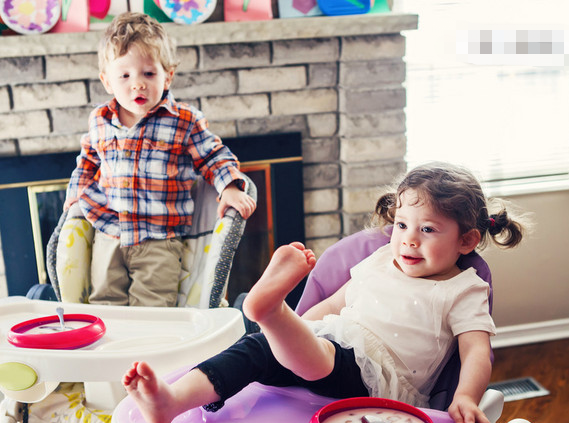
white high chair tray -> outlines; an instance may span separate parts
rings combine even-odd
[[[159,373],[170,372],[190,362],[197,363],[225,349],[241,337],[245,332],[241,312],[232,308],[203,309],[185,308],[131,307],[90,305],[65,303],[28,299],[24,297],[8,297],[0,300],[0,363],[22,363],[32,368],[38,376],[36,385],[48,382],[88,382],[119,381],[123,374],[134,361],[148,361]],[[106,332],[102,338],[90,345],[79,349],[67,350],[18,348],[7,341],[7,335],[13,326],[26,320],[55,315],[57,306],[63,306],[65,314],[88,314],[101,318],[106,326]],[[0,388],[7,397],[13,392]]]

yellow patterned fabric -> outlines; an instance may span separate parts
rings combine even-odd
[[[74,303],[87,303],[90,289],[90,274],[92,243],[94,235],[94,229],[84,218],[72,218],[65,221],[62,227],[57,248],[56,259],[56,269],[59,280],[59,285],[62,301]]]
[[[111,423],[112,411],[92,409],[86,406],[84,387],[83,383],[61,383],[56,390],[45,399],[39,403],[29,404],[29,414],[28,423],[34,423]]]

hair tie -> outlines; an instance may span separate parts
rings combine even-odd
[[[489,227],[491,228],[495,227],[496,223],[495,219],[491,217],[489,219]]]

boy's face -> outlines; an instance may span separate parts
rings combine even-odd
[[[127,53],[108,62],[104,70],[100,73],[100,78],[107,92],[115,96],[119,104],[119,119],[124,126],[131,127],[135,124],[159,103],[165,90],[169,88],[174,74],[174,70],[166,72],[160,62],[147,55],[138,46],[132,46]]]
[[[473,231],[464,235],[460,234],[458,223],[454,220],[442,215],[436,211],[427,203],[421,200],[417,201],[417,193],[411,189],[404,192],[400,198],[401,204],[396,210],[394,225],[390,243],[396,266],[407,275],[413,277],[419,277],[436,280],[446,280],[461,272],[455,264],[461,254],[467,254],[475,248],[479,239]]]

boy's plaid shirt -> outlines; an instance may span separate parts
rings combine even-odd
[[[220,194],[228,184],[241,178],[237,159],[218,137],[209,131],[207,121],[200,111],[189,105],[176,102],[168,91],[160,103],[132,128],[125,128],[120,124],[116,99],[96,108],[91,114],[89,121],[89,132],[81,138],[81,152],[69,183],[65,205],[66,209],[78,201],[82,212],[95,228],[106,234],[119,238],[122,246],[136,245],[148,239],[163,239],[187,234],[191,224],[194,205],[189,191],[199,172]]]

